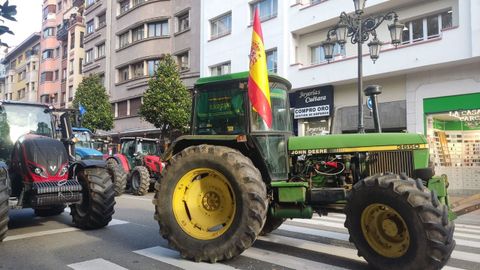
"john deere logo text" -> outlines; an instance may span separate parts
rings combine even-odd
[[[399,150],[411,150],[420,149],[420,145],[418,144],[411,144],[407,145],[398,145],[397,148]]]

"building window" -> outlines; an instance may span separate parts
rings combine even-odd
[[[277,4],[277,0],[263,0],[250,4],[251,12],[251,21],[253,22],[254,11],[255,11],[258,7],[260,20],[266,20],[277,16],[277,12],[278,8]]]
[[[75,45],[75,34],[73,31],[70,36],[70,49],[74,49]]]
[[[130,0],[124,0],[119,3],[120,9],[120,14],[122,14],[126,12],[130,9]]]
[[[149,37],[153,37],[168,36],[169,34],[168,21],[161,21],[163,22],[149,23],[148,26],[148,35]]]
[[[64,0],[62,0],[58,2],[57,3],[57,10],[60,11],[62,10],[62,2]]]
[[[35,91],[36,90],[35,86],[35,82],[31,82],[30,84],[31,88],[31,91]]]
[[[221,75],[230,74],[231,72],[231,63],[229,62],[225,62],[227,63],[223,63],[210,67],[211,76],[217,76]]]
[[[82,74],[83,72],[84,59],[83,58],[79,58],[79,73]]]
[[[142,62],[140,62],[132,65],[133,71],[133,78],[140,78],[144,76],[144,63]]]
[[[98,28],[100,28],[106,25],[106,13],[103,14],[98,16]]]
[[[59,76],[59,70],[55,70],[54,75],[54,79],[53,80],[55,81],[60,79]]]
[[[232,17],[231,13],[228,13],[217,18],[213,19],[210,21],[211,27],[211,38],[217,38],[231,33],[231,23]]]
[[[88,20],[86,27],[86,33],[89,34],[93,33],[95,29],[93,28],[95,28],[94,25],[94,21],[93,19],[89,21]]]
[[[177,21],[177,32],[181,32],[186,30],[189,29],[190,25],[189,24],[189,12],[186,12],[186,13],[179,15],[176,17]]]
[[[85,52],[85,59],[86,63],[91,63],[93,61],[94,57],[94,51],[95,50],[91,49]]]
[[[267,67],[268,71],[273,73],[277,73],[277,50],[276,48],[271,50],[266,51],[266,55]]]
[[[143,39],[144,37],[144,26],[142,25],[132,30],[132,41],[135,42]]]
[[[48,50],[44,50],[42,54],[42,60],[45,60],[50,58],[54,58],[54,50],[52,49],[46,49]]]
[[[45,72],[41,73],[40,80],[41,83],[49,81],[53,81],[53,72],[49,71],[50,72]]]
[[[80,32],[80,48],[84,48],[84,32]]]
[[[86,0],[86,7],[88,7],[92,5],[97,1],[95,0]]]
[[[118,117],[122,117],[127,116],[127,110],[128,106],[127,105],[127,101],[121,101],[123,102],[118,102],[117,104],[117,108],[118,112],[117,115]]]
[[[98,45],[97,48],[97,58],[100,58],[105,56],[105,43]]]
[[[68,55],[68,49],[67,44],[64,44],[62,47],[62,59],[66,59]]]
[[[439,37],[441,30],[452,27],[452,11],[450,10],[445,12],[418,19],[411,21],[405,23],[405,27],[403,31],[402,40],[402,44],[406,44],[413,43]]]
[[[148,75],[152,77],[153,76],[154,76],[159,64],[160,60],[150,60],[147,62],[148,70]]]
[[[74,60],[72,60],[74,59],[70,60],[69,65],[69,73],[70,75],[74,73]]]
[[[26,71],[23,71],[18,74],[19,81],[23,81],[25,79],[26,75]]]
[[[129,68],[128,66],[120,69],[119,70],[119,82],[123,82],[129,80]]]
[[[69,86],[68,97],[68,101],[73,101],[73,97],[74,95],[73,90],[73,86]]]
[[[139,5],[145,2],[145,0],[133,0],[133,5],[134,7]]]
[[[62,81],[65,81],[67,77],[67,70],[65,67],[62,71]]]
[[[127,46],[129,43],[129,32],[127,32],[119,36],[119,48],[123,48]]]
[[[55,28],[53,27],[48,27],[43,30],[43,38],[47,38],[50,37],[55,36]]]
[[[105,86],[105,74],[103,73],[99,75],[99,79],[102,86]]]
[[[322,46],[319,45],[310,47],[311,59],[311,64],[314,65],[326,62],[325,54]],[[332,59],[332,60],[344,58],[346,54],[345,47],[346,46],[340,46],[337,42],[334,47],[333,55],[334,59]]]
[[[142,101],[141,103],[142,98],[140,97],[136,98],[130,99],[130,115],[133,116],[137,116],[140,108],[142,104]]]
[[[49,5],[43,9],[43,20],[47,20],[48,19],[50,14],[55,14],[56,12],[56,6],[54,3],[53,5]]]
[[[189,69],[189,53],[188,51],[177,55],[177,61],[180,71],[185,71]]]

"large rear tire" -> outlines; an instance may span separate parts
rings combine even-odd
[[[147,195],[150,184],[150,174],[147,168],[143,166],[137,166],[132,170],[131,175],[131,183],[130,183],[132,191],[133,194],[139,196]]]
[[[65,205],[56,205],[46,208],[33,209],[36,216],[43,217],[55,216],[59,215],[63,213],[65,208]]]
[[[182,257],[193,260],[214,262],[229,259],[238,255],[253,244],[265,222],[267,210],[266,186],[258,169],[252,164],[251,160],[236,150],[224,146],[201,145],[189,147],[172,157],[162,176],[162,180],[157,182],[154,202],[155,206],[155,219],[159,222],[161,236],[168,241],[170,246],[179,251]]]
[[[106,161],[108,173],[110,174],[112,182],[114,186],[114,188],[115,196],[119,196],[123,194],[125,190],[127,182],[127,175],[125,172],[114,159],[111,158]]]
[[[71,205],[71,214],[75,225],[82,229],[97,229],[106,226],[112,219],[114,212],[114,207],[115,203],[114,196],[115,196],[112,182],[106,169],[102,168],[86,168],[84,169],[80,169],[77,174],[78,180],[81,183],[83,196],[81,204],[75,204]]]
[[[9,218],[8,211],[9,213],[9,208],[8,204],[9,196],[8,190],[5,182],[4,179],[0,179],[0,242],[2,242],[5,237],[8,230],[8,224]]]
[[[349,230],[350,240],[357,247],[359,256],[363,256],[374,268],[395,270],[408,269],[440,269],[447,263],[455,245],[453,238],[454,224],[448,220],[448,208],[439,202],[434,192],[429,191],[420,180],[416,181],[407,177],[403,177],[393,174],[371,176],[355,184],[347,199],[345,227]]]

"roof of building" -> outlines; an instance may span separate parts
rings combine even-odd
[[[36,42],[39,42],[41,37],[40,32],[34,32],[17,46],[9,52],[8,53],[4,58],[2,61],[3,64],[7,64],[11,58],[12,59],[15,58],[18,53],[23,50],[30,45]]]

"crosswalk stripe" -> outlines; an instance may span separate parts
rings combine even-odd
[[[465,233],[460,233],[454,232],[454,236],[460,237],[464,237],[468,239],[479,239],[480,241],[480,235],[471,234]]]
[[[198,263],[183,259],[178,252],[170,249],[158,246],[153,247],[134,251],[134,253],[168,264],[174,266],[184,269],[210,270],[219,270],[226,269],[224,270],[236,269],[232,267],[224,264],[218,263],[214,264],[208,263]]]
[[[67,227],[69,228],[55,229],[51,230],[41,231],[30,233],[21,234],[17,235],[8,236],[2,241],[11,241],[25,239],[35,237],[50,235],[64,233],[78,231],[82,230],[81,229],[74,227]],[[112,220],[107,226],[112,226],[126,224],[130,223],[127,221],[113,219]]]
[[[295,247],[311,251],[323,253],[327,254],[362,262],[366,262],[362,257],[358,257],[356,250],[348,248],[331,245],[319,243],[311,241],[298,239],[274,234],[271,234],[267,236],[260,236],[257,240],[265,241],[273,243],[286,245]]]
[[[344,229],[345,229],[344,225],[340,223],[331,222],[327,221],[314,220],[308,219],[295,219],[291,221],[294,222],[307,224],[316,225],[320,225],[337,228]]]
[[[452,253],[451,257],[456,259],[473,262],[480,263],[480,258],[478,255],[478,254],[467,252],[454,250]]]
[[[445,266],[441,269],[444,270],[466,270],[462,268],[453,267],[449,266]]]
[[[480,226],[472,225],[467,224],[455,223],[455,228],[464,228],[473,229],[480,230]]]
[[[325,270],[340,270],[345,268],[335,266],[328,264],[313,261],[292,256],[267,250],[251,247],[243,252],[241,255],[247,257],[261,261],[272,263],[285,267],[294,269],[309,270],[316,270],[320,269]]]
[[[328,231],[314,229],[297,226],[290,225],[286,224],[284,224],[279,227],[280,230],[284,230],[292,232],[306,234],[323,237],[328,238],[345,241],[348,241],[349,237],[349,235],[347,234]]]
[[[480,248],[480,242],[474,241],[465,240],[456,238],[455,240],[457,245],[460,246],[466,246],[476,248]]]
[[[129,269],[120,266],[109,261],[100,258],[87,261],[71,264],[67,266],[75,270],[127,270]]]
[[[455,228],[455,232],[459,232],[474,233],[480,235],[480,230],[472,229],[467,228],[459,227],[456,226]]]

